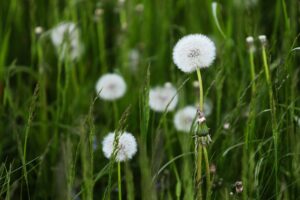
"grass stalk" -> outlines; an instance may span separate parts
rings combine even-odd
[[[278,139],[278,128],[276,116],[276,108],[275,101],[273,93],[272,84],[269,66],[268,64],[266,50],[265,44],[262,44],[262,56],[265,74],[266,79],[268,87],[269,99],[269,105],[271,110],[272,126],[272,130],[274,146],[274,159],[275,179],[275,183],[276,199],[278,196],[278,192],[279,188],[278,183]]]

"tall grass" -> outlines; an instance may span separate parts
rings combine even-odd
[[[206,120],[213,141],[207,148],[210,163],[216,165],[216,171],[206,175],[202,169],[200,183],[205,189],[207,176],[211,176],[211,199],[298,199],[300,195],[300,104],[299,93],[299,2],[295,0],[242,1],[238,0],[213,1],[181,0],[128,0],[124,2],[103,0],[62,0],[40,1],[2,0],[0,7],[0,199],[118,199],[118,166],[104,157],[101,142],[105,134],[118,128],[122,116],[126,113],[126,123],[122,126],[134,134],[138,142],[138,154],[131,160],[121,165],[120,178],[122,199],[194,199],[194,145],[192,135],[176,131],[173,125],[174,112],[159,114],[149,109],[149,88],[171,81],[178,89],[179,101],[178,108],[197,103],[198,94],[192,84],[197,78],[196,74],[183,75],[172,62],[172,48],[179,38],[190,33],[203,33],[213,39],[217,47],[217,58],[210,70],[201,70],[202,80],[205,87],[203,95],[213,101],[213,113]],[[51,29],[64,20],[76,23],[81,32],[81,39],[84,45],[84,55],[74,62],[70,58],[60,59],[50,39]],[[115,71],[123,76],[127,84],[127,91],[124,97],[112,103],[96,98],[95,84],[100,75]],[[255,39],[256,52],[249,53],[245,38],[251,34]],[[257,37],[263,33],[267,36],[267,46],[261,46]],[[236,193],[235,181],[243,181],[243,193]],[[40,35],[35,32],[37,26],[43,27],[44,32]],[[137,58],[132,57],[132,51],[138,54]]]

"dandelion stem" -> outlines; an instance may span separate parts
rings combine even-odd
[[[210,169],[208,157],[208,154],[206,146],[203,145],[203,147],[202,145],[204,157],[206,169],[206,181],[207,185],[206,188],[207,186],[206,200],[210,200],[211,198],[211,190],[210,175]]]
[[[199,86],[199,108],[202,113],[203,111],[203,87],[201,75],[200,68],[197,68],[197,74]]]
[[[249,56],[251,71],[252,87],[252,98],[253,98],[256,92],[256,88],[255,77],[255,73],[254,58],[253,51],[251,51],[249,52]]]
[[[121,164],[122,163],[118,162],[118,199],[121,200],[122,200],[122,196],[121,183]]]
[[[196,182],[196,190],[197,200],[202,200],[202,191],[201,184],[202,168],[202,148],[199,146],[200,142],[196,141],[196,147],[195,151],[197,152],[197,160],[196,167],[197,165]],[[198,140],[197,137],[196,140]]]

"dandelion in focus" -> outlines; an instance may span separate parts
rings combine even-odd
[[[63,22],[58,25],[51,30],[51,39],[54,46],[55,47],[60,59],[64,59],[68,57],[71,60],[75,60],[79,58],[82,55],[83,51],[83,45],[80,40],[80,33],[78,28],[77,28],[75,23],[71,22]]]
[[[177,67],[184,72],[189,73],[194,71],[198,68],[205,68],[210,66],[213,62],[215,58],[216,54],[215,52],[216,50],[214,43],[206,36],[201,34],[193,34],[185,36],[178,41],[173,50],[173,60]]]
[[[115,133],[111,132],[103,139],[102,145],[102,149],[104,154],[106,158],[110,159],[114,152],[114,144],[118,145],[116,147],[116,156],[115,158],[117,162],[120,162],[130,160],[136,154],[137,150],[137,143],[135,138],[132,134],[128,132],[124,132],[119,135],[119,138],[116,138],[118,141],[115,142]]]
[[[193,134],[195,137],[195,154],[196,158],[195,165],[196,176],[195,185],[196,199],[202,199],[201,179],[202,173],[202,165],[201,167],[202,154],[204,155],[204,159],[206,167],[206,196],[207,200],[210,200],[211,194],[211,184],[209,168],[209,164],[208,153],[206,147],[211,141],[211,138],[209,134],[209,129],[206,124],[206,120],[204,110],[204,103],[203,86],[201,74],[200,69],[209,67],[215,59],[216,55],[216,48],[214,42],[206,36],[201,34],[192,34],[183,37],[178,41],[174,47],[173,52],[173,61],[180,70],[186,73],[197,72],[198,84],[195,85],[199,88],[199,108],[197,111],[197,117],[196,122],[193,127]]]
[[[163,87],[158,86],[154,88],[150,89],[149,94],[149,105],[151,109],[157,112],[172,111],[174,110],[178,102],[178,97],[176,88],[170,83],[166,83]]]
[[[197,113],[197,108],[194,106],[187,106],[177,111],[174,117],[174,123],[176,130],[188,133],[189,132],[190,132],[192,125]]]
[[[104,100],[111,101],[118,99],[124,96],[124,95],[126,91],[126,84],[122,76],[115,74],[109,73],[104,75],[99,78],[96,84],[96,91],[100,98]]]

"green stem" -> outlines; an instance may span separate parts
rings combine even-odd
[[[197,68],[197,74],[199,86],[199,108],[202,113],[203,111],[203,87],[201,75],[200,68]]]
[[[197,169],[196,178],[196,190],[197,200],[202,200],[202,190],[201,183],[202,167],[202,149],[200,145],[198,145],[201,143],[198,143],[197,145],[196,143],[196,147],[195,151],[197,152],[195,152],[197,156],[197,161],[196,165]]]
[[[122,200],[122,196],[121,183],[121,165],[119,161],[118,164],[118,196],[119,198],[117,199]]]
[[[208,157],[208,153],[206,147],[207,146],[202,146],[203,150],[204,157],[206,169],[206,181],[207,185],[206,188],[207,186],[206,200],[210,200],[211,198],[211,186],[210,173],[210,169]]]
[[[255,73],[254,58],[253,51],[251,51],[249,52],[249,56],[251,71],[252,87],[252,98],[253,98],[256,92],[256,88],[255,77]]]
[[[268,87],[269,97],[269,105],[271,110],[272,126],[273,139],[274,143],[274,147],[275,167],[275,181],[276,197],[278,193],[278,133],[278,129],[276,117],[276,110],[275,101],[272,88],[272,84],[271,79],[270,72],[267,60],[266,50],[264,45],[263,44],[262,51],[263,63]]]

